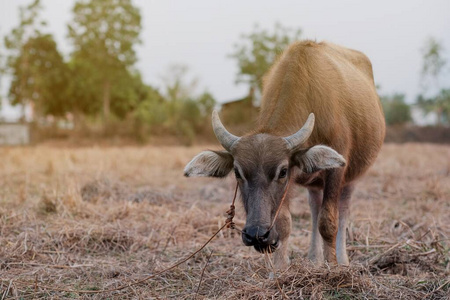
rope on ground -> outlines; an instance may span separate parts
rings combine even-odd
[[[236,187],[232,203],[229,210],[227,212],[227,218],[224,224],[198,249],[187,257],[179,261],[173,265],[163,270],[157,272],[142,279],[126,284],[120,286],[116,288],[99,290],[75,290],[59,288],[48,286],[42,285],[35,283],[35,289],[39,288],[54,291],[55,291],[84,294],[99,294],[111,292],[118,291],[140,284],[175,268],[184,263],[193,257],[207,246],[217,235],[221,231],[225,228],[229,228],[238,230],[235,225],[233,221],[235,214],[235,201],[238,188],[237,184]]]

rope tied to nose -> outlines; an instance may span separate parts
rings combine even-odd
[[[226,228],[236,229],[235,223],[234,223],[233,219],[235,215],[235,201],[238,189],[238,184],[237,182],[232,203],[230,206],[230,209],[226,211],[227,217],[225,224],[227,225]]]
[[[226,210],[227,218],[225,222],[227,228],[235,229],[236,230],[241,233],[246,234],[245,231],[240,230],[236,227],[234,222],[233,219],[235,215],[235,201],[238,189],[239,184],[237,182],[234,195],[232,203],[230,206],[230,208],[227,212]],[[288,180],[284,191],[281,199],[271,223],[269,227],[266,232],[266,235],[268,235],[270,231],[274,226],[286,198],[291,182],[291,177],[289,176],[287,180]]]
[[[288,177],[288,181],[284,191],[282,197],[275,214],[271,224],[268,229],[267,232],[268,234],[275,224],[277,218],[285,200],[287,193],[288,192],[291,181],[291,177],[289,175]]]

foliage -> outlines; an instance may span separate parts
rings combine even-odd
[[[205,123],[210,123],[205,121],[209,120],[213,108],[215,104],[215,100],[210,93],[204,92],[203,94],[197,97],[183,100],[179,108],[172,117],[172,124],[175,124],[176,134],[185,138],[185,142],[189,144],[192,143],[196,133],[202,132],[204,128]]]
[[[133,75],[129,73],[132,66],[136,61],[135,45],[140,42],[139,37],[141,29],[141,16],[137,7],[133,6],[131,0],[78,0],[73,7],[74,20],[69,26],[69,37],[75,46],[75,50],[72,54],[72,63],[78,74],[82,74],[82,79],[90,83],[90,89],[83,95],[77,96],[90,100],[82,103],[81,110],[96,113],[101,109],[105,119],[108,119],[111,108],[116,116],[123,117],[124,106],[134,106],[130,103],[117,103],[121,101],[134,101],[137,96],[128,86]],[[86,104],[93,106],[86,108]]]
[[[443,88],[440,83],[442,82],[441,78],[444,74],[444,67],[447,63],[447,62],[443,55],[444,49],[443,45],[435,39],[431,37],[426,42],[422,52],[423,57],[422,76],[423,82],[425,82],[424,89],[424,93],[419,95],[417,98],[417,104],[427,113],[434,111],[437,115],[437,123],[440,124],[445,120],[449,122],[450,99],[448,86]],[[426,90],[434,86],[439,92],[432,96],[424,96]]]
[[[5,57],[2,51],[1,51],[2,49],[0,47],[0,91],[2,90],[2,86],[3,78],[5,71]],[[0,95],[0,110],[2,109],[3,99],[1,92]],[[1,46],[1,42],[0,40],[0,44]],[[0,119],[1,121],[1,116]]]
[[[383,108],[385,116],[386,122],[389,125],[399,125],[404,124],[412,120],[411,115],[411,110],[409,105],[405,101],[405,95],[397,93],[392,95],[386,96],[381,96],[380,98]]]
[[[23,46],[28,40],[42,35],[41,31],[45,28],[46,22],[40,19],[39,14],[42,9],[42,6],[39,0],[34,0],[30,5],[23,7],[19,7],[19,25],[11,30],[11,31],[4,39],[5,46],[8,51],[6,71],[11,71],[12,67],[14,66]]]
[[[174,102],[189,98],[194,93],[199,81],[195,78],[188,78],[189,69],[187,65],[181,64],[173,64],[168,67],[166,71],[161,77],[163,84],[164,93],[166,98],[169,102]]]
[[[288,45],[301,37],[301,30],[282,26],[281,24],[277,23],[271,32],[265,29],[261,29],[256,25],[251,33],[242,35],[240,42],[234,45],[235,51],[229,56],[237,61],[239,69],[236,80],[237,83],[246,83],[255,88],[262,90],[262,78],[276,59]]]
[[[9,92],[9,96],[12,104],[23,104],[29,102],[34,103],[34,112],[38,115],[45,115],[50,114],[56,116],[63,116],[70,108],[70,104],[68,100],[69,71],[61,55],[56,48],[56,44],[51,35],[40,35],[30,38],[22,47],[19,56],[13,61],[11,66],[12,72],[12,80]]]
[[[102,108],[102,103],[100,98],[101,92],[100,86],[101,84],[101,79],[95,66],[91,65],[88,61],[81,59],[72,59],[69,63],[72,76],[71,77],[70,90],[71,98],[74,103],[73,108],[75,114],[81,114],[91,116],[95,116],[101,112]]]
[[[133,118],[135,122],[135,133],[138,140],[143,141],[145,140],[147,135],[152,132],[156,132],[158,129],[162,129],[162,125],[167,121],[168,116],[167,105],[165,105],[165,100],[159,92],[149,86],[145,86],[145,95],[144,100],[139,102],[136,108],[133,113]]]
[[[427,113],[431,112],[433,111],[437,113],[438,120],[438,124],[445,122],[450,122],[450,89],[441,89],[439,93],[434,97],[430,98],[426,98],[422,95],[419,95],[417,99],[417,104]]]
[[[30,5],[20,8],[20,23],[4,40],[7,52],[0,59],[6,61],[1,67],[2,74],[7,73],[12,78],[9,90],[9,99],[12,104],[31,105],[37,117],[45,117],[49,115],[59,118],[73,117],[75,127],[82,129],[81,133],[95,132],[102,113],[106,122],[102,132],[107,135],[119,128],[122,133],[133,131],[140,140],[150,133],[165,133],[176,135],[187,143],[191,143],[197,134],[203,132],[215,103],[214,97],[208,92],[196,93],[197,79],[188,80],[188,67],[181,65],[173,65],[163,79],[162,93],[143,82],[140,73],[133,68],[137,58],[134,46],[140,42],[141,18],[139,10],[133,5],[132,0],[77,0],[73,8],[73,19],[68,26],[69,30],[68,38],[72,42],[74,49],[66,63],[52,36],[44,31],[46,24],[39,16],[42,9],[40,0],[34,0]]]
[[[9,90],[9,97],[12,98],[12,103],[25,105],[30,103],[34,104],[38,98],[43,105],[45,97],[52,93],[49,89],[59,86],[66,76],[61,74],[61,77],[55,76],[55,72],[47,66],[60,67],[62,63],[62,59],[51,36],[42,33],[43,27],[44,29],[47,23],[40,19],[39,14],[42,8],[39,0],[34,0],[30,5],[23,7],[19,7],[19,25],[11,30],[11,32],[4,38],[4,42],[6,50],[5,64],[2,68],[2,73],[12,75],[12,81]],[[46,82],[46,80],[58,78],[58,82],[52,83]],[[54,104],[44,103],[48,106],[42,110],[49,110]],[[44,71],[41,79],[40,72]]]
[[[199,95],[195,93],[197,84],[197,80],[188,78],[189,68],[184,65],[171,65],[162,77],[163,83],[163,94],[147,85],[143,96],[143,100],[139,102],[133,114],[136,124],[135,128],[138,135],[138,139],[143,140],[148,133],[163,133],[176,135],[186,144],[192,143],[198,133],[202,133],[205,127],[205,121],[209,120],[215,101],[212,95],[206,91]]]
[[[133,6],[131,0],[77,0],[73,8],[74,19],[69,26],[69,38],[75,47],[67,64],[58,50],[52,35],[41,33],[45,22],[40,22],[39,13],[42,7],[39,0],[35,0],[31,5],[20,9],[20,24],[4,39],[8,52],[6,68],[12,78],[9,95],[9,99],[12,104],[30,104],[39,117],[51,115],[64,118],[72,114],[75,126],[86,134],[90,132],[89,126],[97,124],[103,111],[104,121],[102,134],[132,134],[140,140],[144,140],[149,133],[167,133],[177,135],[187,143],[191,143],[197,134],[201,132],[215,104],[214,98],[207,91],[198,95],[195,91],[197,80],[187,80],[188,67],[174,64],[163,79],[164,85],[163,94],[144,83],[139,72],[133,68],[136,58],[134,47],[140,41],[141,19],[139,10]]]
[[[189,78],[189,68],[185,65],[179,64],[175,64],[170,66],[162,77],[165,101],[162,103],[165,107],[166,118],[164,125],[171,133],[175,134],[181,138],[188,144],[192,143],[197,133],[201,132],[204,128],[205,121],[208,120],[214,107],[215,103],[214,97],[210,93],[206,91],[198,95],[195,90],[199,81],[195,78]]]
[[[442,44],[434,38],[430,37],[426,42],[424,47],[422,50],[423,60],[422,71],[422,75],[426,80],[426,77],[430,77],[435,80],[438,80],[443,71],[445,64],[447,63],[443,56],[442,52],[445,50]]]

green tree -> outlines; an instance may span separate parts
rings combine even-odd
[[[145,86],[145,93],[143,101],[140,101],[134,111],[134,116],[137,122],[137,126],[144,127],[150,132],[155,127],[162,127],[167,120],[168,116],[167,104],[165,99],[159,92],[159,91],[149,86]]]
[[[19,7],[19,22],[18,26],[14,27],[8,35],[4,39],[6,51],[4,66],[2,68],[2,73],[15,76],[20,74],[22,77],[15,78],[15,84],[19,86],[19,91],[23,94],[19,95],[16,95],[15,104],[21,104],[23,108],[32,101],[31,97],[32,91],[28,90],[26,86],[30,87],[27,82],[33,64],[29,59],[30,51],[26,48],[35,44],[27,42],[42,36],[42,29],[46,27],[46,22],[41,19],[39,15],[42,8],[40,0],[35,0],[28,6]]]
[[[196,93],[198,82],[197,78],[190,78],[189,74],[189,69],[186,65],[176,64],[170,66],[162,78],[164,85],[163,89],[164,93],[167,116],[166,125],[173,133],[184,139],[185,144],[192,143],[197,133],[202,132],[207,124],[215,104],[215,101],[212,95],[206,91],[200,94]]]
[[[71,108],[68,100],[69,70],[57,48],[52,36],[42,34],[35,37],[31,37],[22,47],[18,57],[12,61],[12,79],[9,91],[9,99],[13,105],[22,104],[29,102],[33,104],[33,109],[35,116],[42,116],[50,114],[56,116],[62,116]],[[21,66],[26,59],[26,68]]]
[[[78,0],[75,4],[73,10],[74,17],[73,21],[69,26],[69,37],[73,42],[75,49],[72,55],[72,66],[83,77],[80,84],[90,85],[84,96],[78,90],[78,98],[86,98],[82,101],[81,110],[96,113],[101,109],[105,121],[108,120],[112,107],[118,108],[123,105],[117,101],[128,101],[124,97],[130,91],[128,88],[129,78],[134,76],[128,72],[136,61],[134,46],[140,42],[139,36],[141,29],[141,16],[138,8],[133,5],[131,0]],[[89,103],[93,106],[88,108]]]
[[[198,84],[197,78],[190,78],[188,65],[180,64],[171,64],[161,77],[163,84],[163,94],[167,102],[166,103],[169,117],[168,120],[168,127],[172,128],[176,128],[179,124],[177,115],[181,112],[184,102],[193,97]]]
[[[442,44],[434,38],[431,37],[427,40],[423,49],[422,50],[423,59],[422,72],[422,79],[423,93],[417,97],[417,104],[427,113],[434,111],[437,116],[437,122],[439,126],[445,118],[448,123],[449,121],[449,116],[450,98],[448,95],[448,87],[443,88],[441,85],[443,76],[445,75],[445,66],[447,62],[443,54],[444,50],[445,50]],[[430,89],[432,94],[434,89],[438,91],[433,96],[425,96],[426,93],[430,94]]]
[[[123,119],[135,110],[141,102],[146,101],[153,89],[149,86],[143,83],[141,75],[138,71],[132,71],[134,72],[124,70],[122,76],[115,82],[117,83],[111,90],[111,110],[113,114],[121,119]]]
[[[276,59],[288,45],[300,38],[301,34],[301,29],[294,29],[282,26],[281,24],[277,23],[272,31],[260,28],[256,25],[251,33],[242,35],[239,42],[234,45],[235,51],[229,56],[237,61],[239,69],[236,79],[236,83],[247,83],[252,87],[261,90],[262,86],[262,79],[264,75],[269,69]]]
[[[42,6],[39,0],[34,0],[29,6],[19,6],[19,25],[11,30],[11,31],[8,35],[4,37],[4,42],[7,52],[5,71],[10,71],[16,63],[17,58],[22,50],[24,44],[31,38],[42,35],[42,31],[46,26],[46,22],[40,18],[39,14],[42,9]]]
[[[383,108],[385,116],[386,122],[389,125],[401,125],[411,121],[412,120],[411,115],[411,110],[409,105],[405,101],[405,94],[394,93],[396,94],[385,96],[381,96],[380,98]]]
[[[1,44],[2,41],[0,41],[0,91],[2,90],[2,87],[3,77],[5,73],[5,57],[3,53],[4,52],[1,52],[2,49]],[[3,104],[3,98],[1,92],[0,94],[0,111]]]
[[[183,100],[190,97],[194,94],[196,89],[198,85],[198,78],[189,78],[189,66],[182,64],[171,64],[167,69],[161,77],[163,83],[163,87],[166,98],[169,102],[174,102]]]
[[[443,56],[444,47],[441,43],[431,36],[425,43],[425,45],[422,49],[423,62],[422,67],[422,71],[421,75],[425,85],[425,88],[428,88],[427,79],[432,81],[438,87],[440,78],[442,76],[446,63],[447,63]]]
[[[438,124],[445,123],[443,122],[450,123],[450,89],[441,89],[439,93],[435,96],[430,98],[425,98],[423,95],[419,95],[417,99],[417,104],[426,112],[424,113],[436,112],[437,116],[437,120]]]

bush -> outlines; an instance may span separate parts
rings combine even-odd
[[[405,95],[396,93],[396,94],[388,96],[384,96],[380,97],[384,112],[387,125],[401,125],[406,123],[412,121],[411,112],[410,106],[405,102]]]

